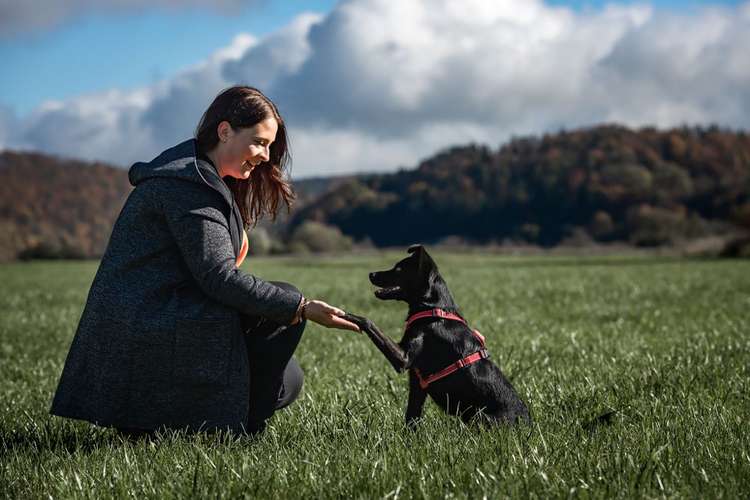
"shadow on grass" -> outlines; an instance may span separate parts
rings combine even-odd
[[[48,425],[43,427],[4,429],[0,430],[0,449],[4,454],[12,451],[25,453],[56,452],[63,452],[69,454],[89,454],[104,447],[111,448],[119,446],[128,441],[113,430],[92,427],[88,429],[67,425],[58,426]]]
[[[153,432],[125,432],[112,428],[101,427],[74,422],[50,423],[42,426],[36,425],[12,429],[0,429],[0,456],[9,452],[20,452],[26,454],[47,453],[90,454],[102,449],[112,450],[123,446],[149,444],[165,444],[175,441],[188,441],[198,443],[203,446],[228,445],[240,443],[244,445],[256,442],[261,436],[246,434],[239,434],[228,431],[202,432],[188,432],[184,430],[165,429]]]

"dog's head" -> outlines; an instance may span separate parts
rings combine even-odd
[[[438,274],[437,266],[422,245],[413,245],[408,248],[409,256],[396,263],[394,267],[389,270],[370,273],[369,278],[371,283],[379,287],[375,292],[375,296],[382,300],[400,300],[410,303],[418,301],[428,294]]]

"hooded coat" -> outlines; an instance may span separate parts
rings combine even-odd
[[[262,317],[280,324],[291,324],[302,295],[279,287],[239,270],[234,264],[242,246],[243,224],[232,194],[211,164],[197,157],[195,140],[189,140],[169,149],[150,162],[133,164],[128,175],[133,188],[116,222],[106,250],[96,273],[51,406],[51,414],[90,421],[99,425],[143,429],[170,428],[243,430],[249,407],[249,368],[240,315]]]

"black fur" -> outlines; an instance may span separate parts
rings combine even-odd
[[[421,416],[427,393],[447,413],[460,416],[467,423],[476,417],[484,422],[514,424],[520,421],[531,423],[528,409],[497,365],[488,359],[481,360],[430,384],[426,391],[421,388],[412,368],[418,368],[424,377],[437,372],[449,365],[481,349],[481,343],[471,334],[471,329],[459,321],[435,318],[419,319],[411,325],[398,345],[386,336],[370,321],[359,316],[347,315],[348,319],[358,324],[399,372],[408,369],[410,388],[406,416],[407,425],[413,426]],[[408,303],[410,316],[418,312],[438,308],[461,315],[458,308],[434,261],[420,244],[408,248],[410,256],[400,261],[390,270],[370,273],[370,281],[379,288],[374,295],[381,300],[400,300]]]

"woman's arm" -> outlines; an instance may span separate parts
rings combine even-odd
[[[288,324],[304,319],[309,319],[324,326],[359,331],[358,326],[342,318],[345,312],[318,300],[311,300],[304,305],[303,298],[299,293],[288,291],[238,269],[236,262],[226,215],[229,209],[221,195],[207,186],[177,179],[155,179],[148,182],[158,184],[155,194],[170,231],[188,268],[204,293],[218,301],[236,309],[247,315],[267,317],[280,324]]]
[[[283,289],[236,268],[236,262],[226,215],[229,210],[224,199],[209,187],[178,179],[153,179],[148,182],[155,191],[155,199],[184,260],[193,277],[204,292],[213,299],[232,307],[247,315],[267,317],[280,324],[288,324],[292,322],[301,299],[301,294]]]

